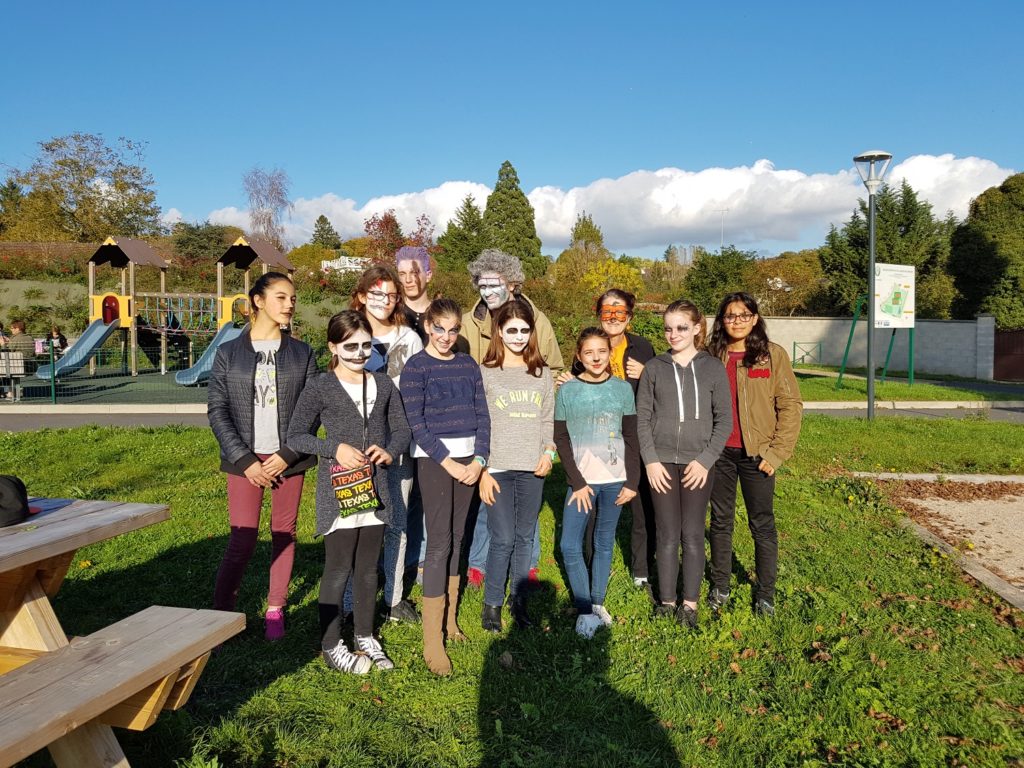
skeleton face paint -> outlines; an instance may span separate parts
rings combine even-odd
[[[397,287],[388,281],[380,281],[363,296],[367,312],[380,321],[387,321],[394,312],[398,299]]]
[[[482,300],[485,302],[489,310],[494,310],[506,303],[509,299],[510,295],[507,284],[503,277],[494,272],[487,272],[480,275],[478,282],[478,290]]]
[[[501,329],[502,340],[505,346],[512,352],[516,354],[521,354],[527,345],[530,337],[531,330],[528,324],[524,321],[520,319],[511,319]]]
[[[342,365],[354,372],[362,371],[370,357],[372,349],[372,339],[366,332],[361,330],[354,333],[342,342],[336,344],[332,342],[328,345],[331,352],[337,355]]]

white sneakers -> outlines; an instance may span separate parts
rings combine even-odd
[[[603,605],[593,604],[592,607],[592,613],[597,616],[598,616],[601,622],[605,626],[611,626],[613,622],[612,616]]]
[[[327,666],[338,671],[361,675],[367,674],[373,666],[373,662],[369,656],[357,654],[349,651],[343,640],[339,640],[336,646],[329,650],[323,650],[322,655]]]
[[[385,653],[379,640],[372,636],[364,637],[357,636],[355,639],[359,651],[369,658],[375,667],[382,670],[390,670],[395,668],[395,665]]]
[[[595,613],[579,614],[576,624],[576,633],[586,639],[591,639],[597,630],[604,625],[601,618]]]

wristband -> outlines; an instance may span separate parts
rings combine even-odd
[[[557,451],[550,449],[546,449],[543,453],[550,458],[553,463],[557,457]]]
[[[472,460],[480,464],[480,466],[486,468],[487,466],[487,459],[479,455],[475,455]]]

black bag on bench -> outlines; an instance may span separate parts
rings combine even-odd
[[[9,475],[0,475],[0,527],[5,527],[22,522],[29,514],[28,500],[26,487],[22,480],[15,476]]]

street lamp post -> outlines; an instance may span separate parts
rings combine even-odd
[[[875,322],[875,195],[882,185],[882,181],[892,158],[890,153],[878,150],[870,150],[853,158],[859,174],[869,194],[869,211],[868,215],[869,235],[867,350],[867,420],[873,420],[875,407],[874,396],[874,377],[875,371],[873,349],[873,342]]]

